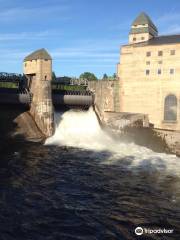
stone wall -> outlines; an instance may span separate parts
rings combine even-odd
[[[120,105],[119,88],[119,81],[92,81],[88,83],[88,87],[90,91],[94,92],[94,102],[96,114],[97,114],[102,125],[113,130],[117,131],[121,130],[125,126],[130,126],[135,125],[138,123],[136,122],[141,122],[141,126],[146,127],[150,126],[149,125],[148,116],[144,114],[136,114],[131,113],[119,112]]]
[[[52,135],[54,131],[54,122],[53,115],[54,115],[52,102],[51,91],[51,82],[47,81],[39,81],[39,85],[36,85],[37,87],[33,94],[33,99],[31,105],[30,112],[34,119],[37,125],[42,132],[46,137],[52,136]]]
[[[115,93],[114,89],[115,83],[117,81],[104,81],[100,80],[102,81],[89,81],[88,84],[88,89],[94,93],[95,97],[94,101],[95,103],[96,108],[97,106],[98,111],[102,112],[109,111],[114,111],[115,109],[115,105],[114,101],[115,97]]]
[[[171,153],[175,153],[176,155],[180,156],[180,132],[174,131],[163,130],[157,129],[152,130],[159,136],[161,137],[161,139],[165,141],[169,148]]]
[[[32,94],[32,101],[30,109],[30,113],[34,119],[38,127],[46,137],[52,136],[54,132],[54,111],[52,101],[51,90],[52,68],[52,60],[38,59],[36,60],[30,61],[26,61],[24,64],[24,72],[28,78],[30,83],[29,88],[30,86],[30,91]],[[32,63],[32,67],[31,69],[31,65]]]
[[[150,122],[154,125],[155,128],[174,130],[180,130],[180,80],[179,82],[180,76],[180,44],[175,44],[149,45],[145,44],[135,45],[137,44],[123,46],[121,50],[120,64],[118,67],[118,74],[120,81],[120,86],[119,90],[120,96],[120,105],[119,112],[127,112],[148,114]],[[170,93],[176,96],[178,101],[177,106],[177,121],[164,121],[164,103],[165,99]],[[171,50],[175,50],[175,54],[171,56]],[[162,56],[158,56],[158,51],[162,51]],[[170,74],[170,69],[174,69],[174,74]],[[147,52],[151,52],[151,56],[147,56]],[[158,74],[158,69],[161,69],[161,74]],[[146,70],[150,71],[148,75],[146,75]]]

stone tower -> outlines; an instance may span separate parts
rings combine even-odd
[[[150,18],[146,13],[142,12],[134,21],[131,26],[131,30],[129,34],[129,44],[132,44],[147,41],[152,38],[157,36],[158,35],[158,31],[156,27]]]
[[[52,69],[52,58],[45,49],[41,49],[32,53],[25,58],[23,63],[24,73],[28,79],[28,86],[29,90],[32,94],[32,101],[30,109],[30,112],[41,132],[47,137],[52,136],[54,132],[54,117],[52,100],[51,91]]]

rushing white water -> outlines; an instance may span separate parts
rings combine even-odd
[[[93,109],[89,109],[87,112],[71,110],[64,113],[56,113],[55,117],[57,125],[55,133],[51,138],[47,139],[46,144],[49,145],[55,145],[68,146],[91,150],[99,156],[103,152],[109,152],[108,157],[102,157],[102,163],[107,164],[115,164],[122,159],[132,160],[131,161],[130,167],[136,167],[140,166],[146,168],[151,169],[155,168],[161,170],[169,170],[173,173],[180,175],[180,159],[174,155],[170,155],[163,153],[156,153],[149,149],[145,147],[139,146],[133,143],[124,143],[119,140],[114,139],[101,129],[95,113],[94,113]]]

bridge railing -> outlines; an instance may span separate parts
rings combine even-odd
[[[24,79],[25,77],[24,75],[20,74],[12,73],[0,72],[0,82],[18,82]]]

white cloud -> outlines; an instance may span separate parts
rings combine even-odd
[[[1,60],[0,58],[0,60],[3,61],[3,62],[8,60],[8,61],[12,60],[11,61],[15,60],[17,61],[21,61],[25,58],[24,57],[28,55],[29,53],[30,52],[16,49],[11,50],[13,49],[0,49]]]
[[[164,15],[163,15],[157,19],[156,23],[158,24],[160,31],[163,35],[168,34],[179,34],[180,32],[180,23],[179,25],[180,19],[180,13],[172,12],[170,12],[168,13]]]
[[[177,23],[180,19],[180,13],[167,13],[169,14],[162,15],[162,16],[158,18],[156,22],[160,25],[166,25],[170,23],[175,22]]]
[[[162,32],[163,35],[168,34],[180,34],[180,24],[176,24],[168,27],[163,31]]]
[[[45,38],[57,36],[61,36],[62,34],[59,32],[55,30],[45,30],[47,31],[33,32],[27,32],[11,33],[0,33],[0,40],[1,42],[4,41],[26,40],[35,40],[40,39],[40,40]]]
[[[33,22],[37,20],[37,19],[42,21],[43,20],[50,19],[50,17],[57,18],[66,19],[70,18],[63,15],[61,14],[65,12],[69,9],[69,6],[66,4],[62,4],[60,5],[56,5],[37,7],[28,7],[30,8],[24,7],[17,7],[4,9],[0,10],[0,22],[24,21]]]
[[[118,57],[118,53],[108,52],[100,52],[90,51],[85,49],[79,50],[80,49],[75,50],[75,49],[71,51],[72,50],[68,50],[62,49],[63,50],[53,51],[51,52],[52,56],[56,59],[73,58],[81,57],[86,58],[114,58]]]
[[[119,58],[119,52],[120,46],[122,43],[122,41],[113,39],[105,39],[107,40],[102,39],[98,39],[94,40],[90,39],[85,39],[87,40],[79,40],[79,42],[75,42],[71,43],[76,47],[65,47],[54,49],[51,50],[51,53],[54,59],[58,60],[73,59],[89,59],[87,60],[96,59],[101,59],[103,62],[107,59],[113,59],[115,60]]]

